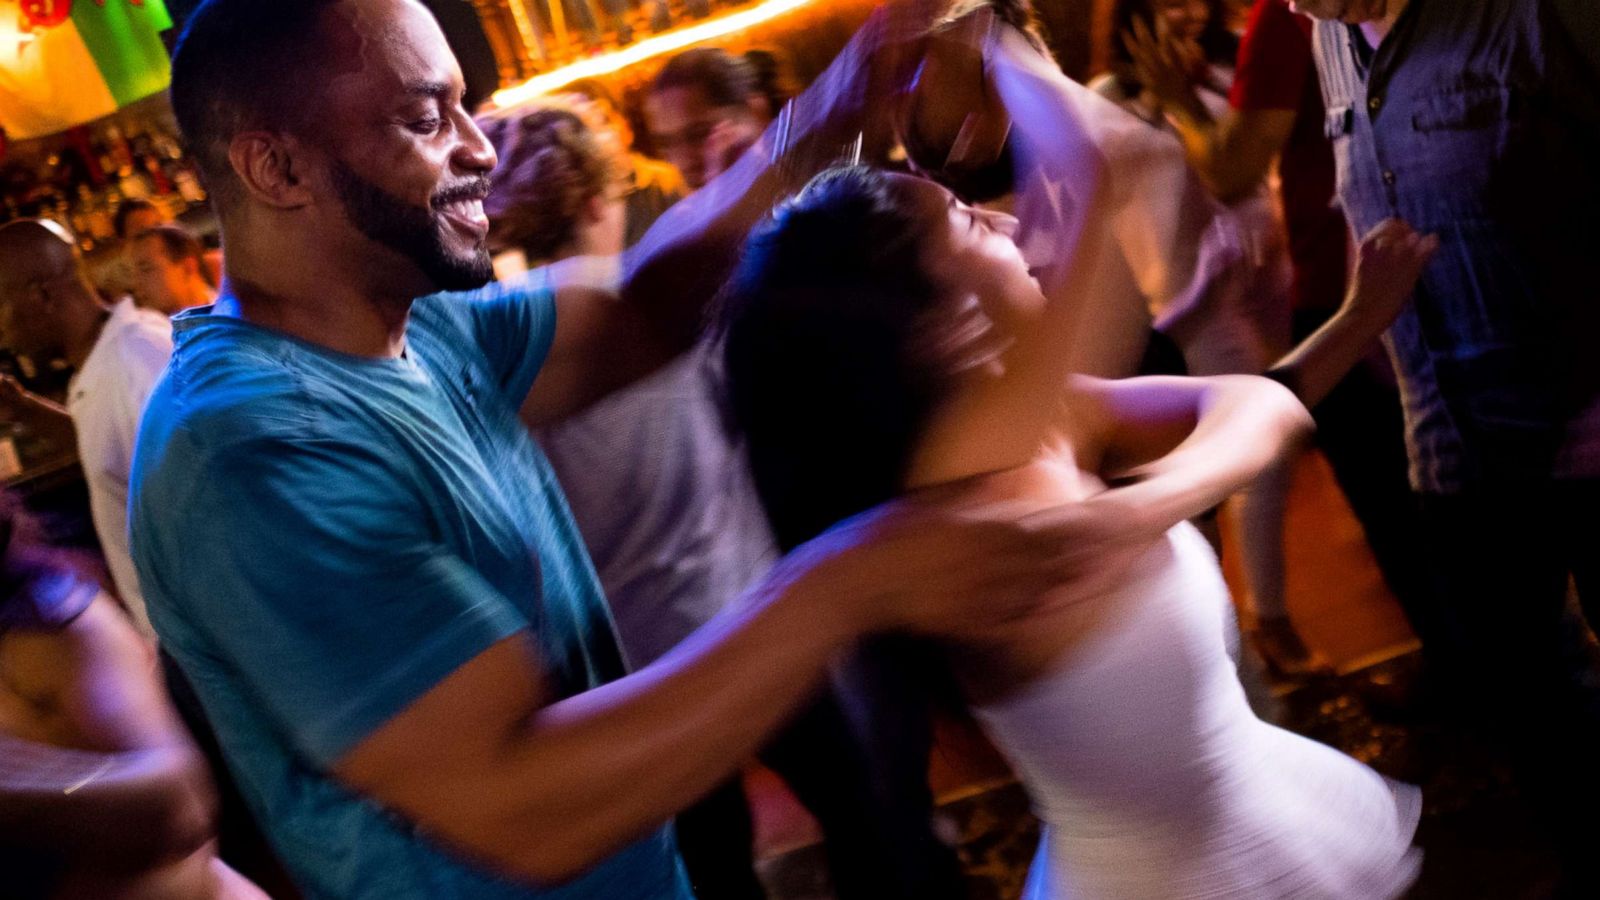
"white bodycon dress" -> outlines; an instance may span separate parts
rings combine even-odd
[[[1260,721],[1251,713],[1225,645],[1230,601],[1215,556],[1199,533],[1184,523],[1148,552],[1121,587],[1089,602],[1102,605],[1093,627],[1049,672],[1006,698],[976,710],[979,719],[1019,773],[1046,831],[1024,895],[1027,900],[1161,900],[1165,898],[1304,898],[1308,900],[1382,900],[1402,894],[1416,877],[1421,854],[1410,846],[1420,813],[1420,792],[1392,782],[1336,750]]]

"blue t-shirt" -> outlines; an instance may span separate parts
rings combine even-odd
[[[202,308],[175,318],[176,350],[143,420],[131,481],[130,524],[134,558],[156,630],[196,688],[247,800],[301,887],[313,898],[684,898],[690,896],[669,830],[663,829],[561,888],[540,890],[510,882],[423,836],[410,824],[341,786],[328,774],[333,763],[371,732],[496,641],[523,630],[537,640],[552,688],[564,698],[619,677],[625,670],[597,580],[551,470],[516,415],[554,336],[555,306],[547,290],[495,285],[470,295],[439,295],[415,302],[402,359],[350,357]]]

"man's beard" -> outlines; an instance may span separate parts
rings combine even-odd
[[[487,248],[481,246],[466,258],[455,254],[445,246],[437,208],[462,197],[462,191],[447,191],[435,196],[428,209],[407,203],[360,176],[340,161],[334,161],[333,184],[350,220],[363,235],[399,253],[417,265],[439,290],[467,290],[483,286],[495,276]]]

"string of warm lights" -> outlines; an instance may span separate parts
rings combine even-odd
[[[521,84],[498,91],[492,96],[496,105],[503,108],[517,105],[581,79],[606,75],[655,57],[751,28],[812,3],[817,0],[768,0],[754,7],[649,38],[617,51],[579,61],[549,72],[535,76]]]

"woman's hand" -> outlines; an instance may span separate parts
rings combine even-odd
[[[1416,283],[1439,243],[1435,236],[1420,236],[1402,220],[1388,219],[1373,228],[1361,242],[1352,287],[1338,313],[1271,368],[1266,375],[1288,386],[1303,403],[1311,408],[1322,401],[1371,348],[1380,334],[1393,322],[1411,298]]]
[[[1391,324],[1409,301],[1418,280],[1440,243],[1435,235],[1421,236],[1402,220],[1391,218],[1380,222],[1361,240],[1351,289],[1345,302],[1343,312],[1381,329]]]

